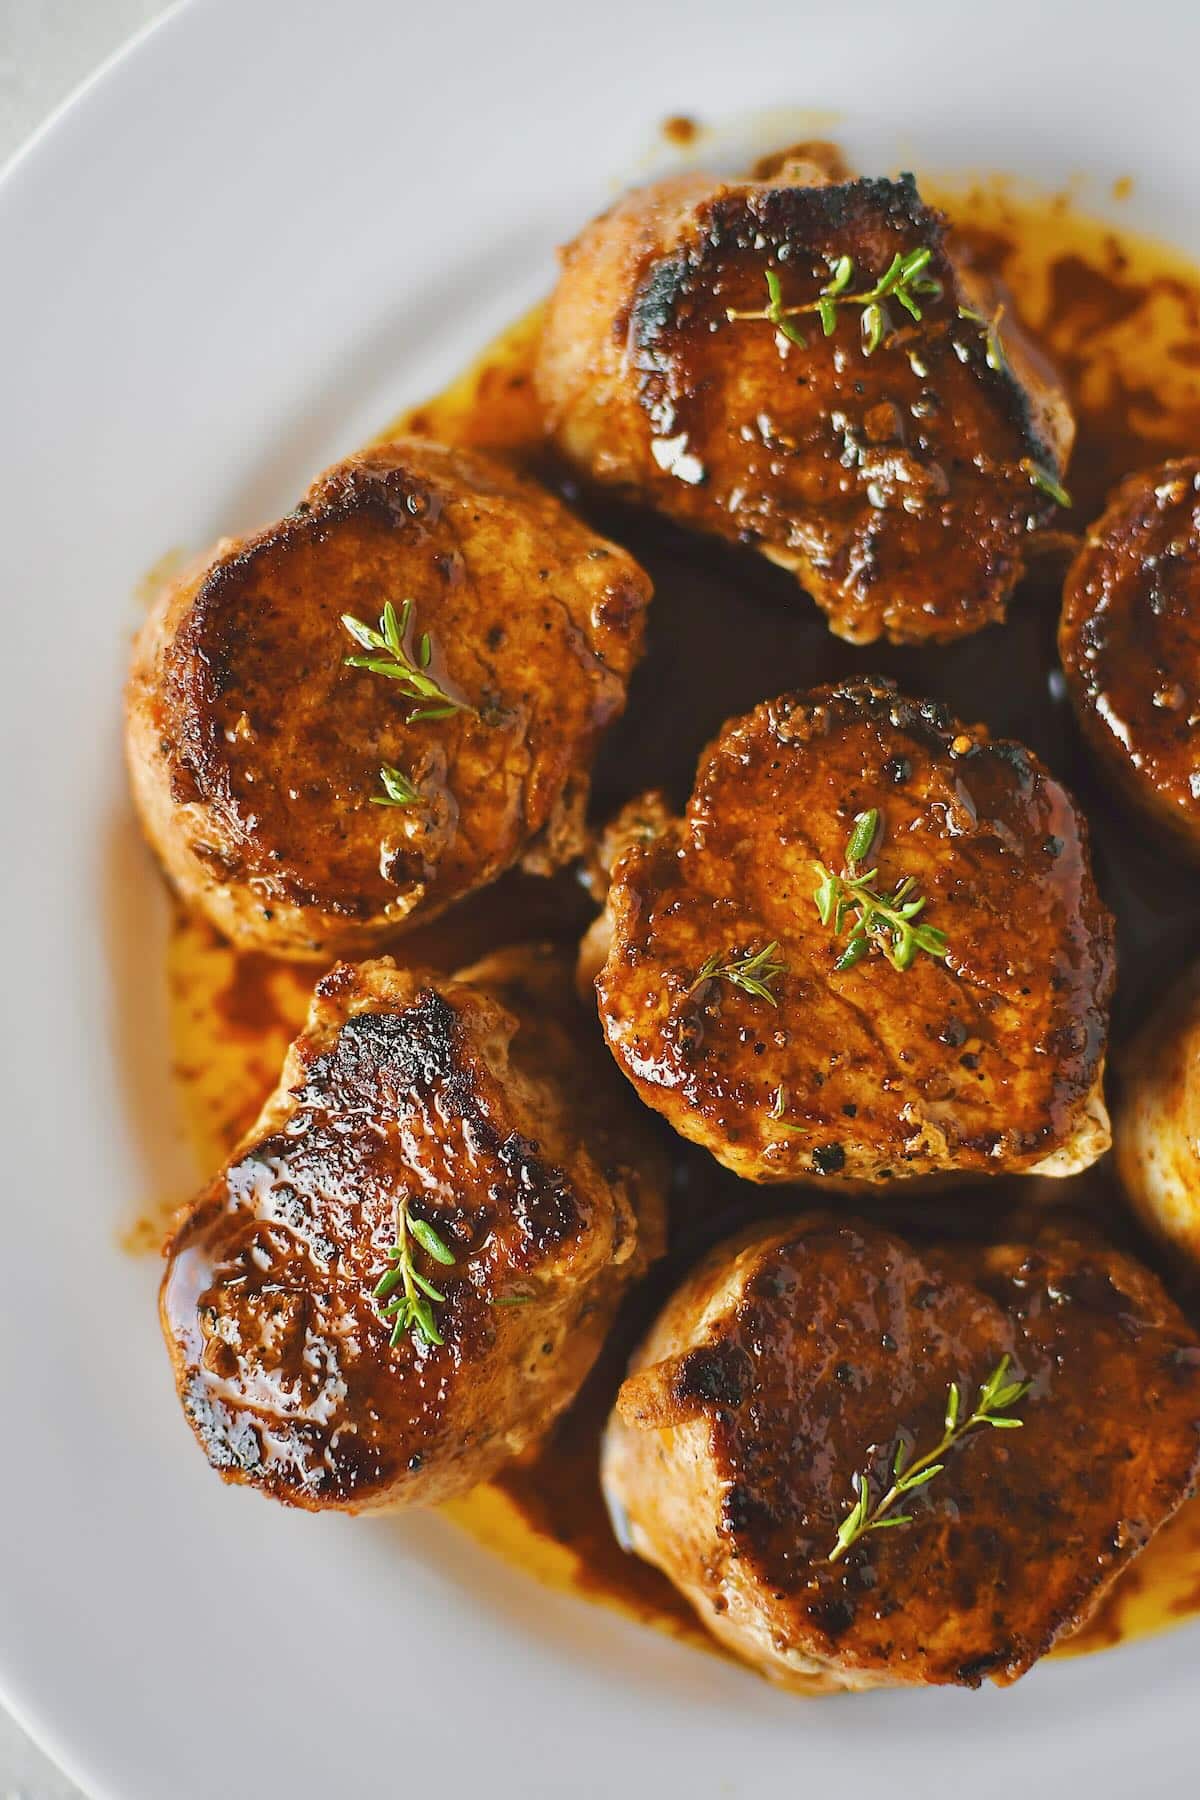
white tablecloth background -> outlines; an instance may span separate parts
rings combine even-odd
[[[47,116],[92,71],[142,25],[166,9],[166,0],[0,0],[0,166],[7,162]],[[51,1765],[0,1705],[0,1800],[81,1800],[78,1790]]]

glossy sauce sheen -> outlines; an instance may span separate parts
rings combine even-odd
[[[581,844],[586,777],[599,735],[624,704],[627,677],[640,651],[649,584],[627,555],[597,537],[544,486],[465,450],[409,440],[373,447],[326,470],[284,520],[228,548],[152,611],[135,653],[130,685],[131,778],[146,830],[180,893],[240,945],[329,963],[337,954],[363,957],[392,937],[415,908],[429,918],[523,859],[545,873],[571,860]],[[395,686],[377,677],[402,667],[371,638],[382,594],[422,598],[400,606],[393,629],[420,661],[421,704],[397,706]],[[397,758],[421,802],[379,810],[362,802]]]
[[[945,254],[942,222],[920,200],[911,180],[862,179],[807,187],[768,177],[746,186],[714,186],[705,178],[634,193],[586,230],[565,254],[561,281],[547,312],[537,378],[557,446],[606,487],[645,495],[670,517],[739,545],[749,541],[796,574],[841,636],[855,642],[948,640],[1000,617],[1032,528],[1047,522],[1055,501],[1028,479],[1027,462],[1058,467],[1061,436],[1004,364],[991,365],[979,324],[959,307],[985,298],[959,281]],[[764,261],[772,261],[781,296],[808,294],[842,255],[852,269],[884,271],[897,258],[926,257],[920,298],[881,356],[834,313],[829,338],[795,318],[784,354],[773,326],[762,317]],[[624,324],[619,338],[603,323],[616,296]]]
[[[1200,845],[1197,801],[1200,797],[1200,715],[1194,677],[1200,646],[1200,458],[1174,460],[1122,483],[1068,575],[1060,643],[1063,664],[1088,740],[1119,786],[1195,849]]]
[[[1065,1140],[1100,1073],[1112,976],[1111,926],[1095,895],[1078,822],[1065,793],[1023,751],[949,718],[939,704],[898,696],[890,685],[867,680],[770,699],[729,727],[700,763],[686,817],[620,865],[608,899],[613,945],[596,981],[601,1022],[613,1055],[646,1102],[740,1176],[767,1183],[837,1176],[840,1182],[892,1183],[897,1175],[1029,1169]],[[814,867],[838,867],[849,823],[877,803],[885,810],[883,842],[866,857],[887,889],[903,874],[915,883],[947,937],[946,958],[921,954],[900,974],[878,959],[843,972],[833,967],[827,935],[813,929]],[[715,946],[775,943],[781,968],[771,990],[777,1006],[747,1015],[715,1003],[692,976]],[[1028,921],[1018,943],[1010,932],[1017,915]]]
[[[907,693],[944,699],[959,717],[1028,744],[1075,793],[1089,816],[1099,888],[1117,914],[1119,974],[1113,1033],[1114,1057],[1177,972],[1200,954],[1194,873],[1129,820],[1085,752],[1066,699],[1054,645],[1061,585],[1073,544],[1045,548],[1016,594],[1007,623],[945,648],[853,647],[835,638],[789,576],[761,560],[611,502],[588,503],[568,488],[591,522],[630,548],[655,580],[646,659],[633,677],[628,712],[606,741],[596,769],[593,815],[602,820],[644,786],[661,785],[677,806],[687,798],[700,750],[728,718],[781,691],[866,673],[892,675]],[[1079,434],[1068,482],[1076,504],[1055,523],[1078,535],[1099,515],[1109,489],[1132,470],[1200,448],[1200,271],[1168,251],[1078,217],[1064,202],[1016,199],[1001,185],[941,199],[982,268],[1009,284],[1014,308],[1055,359],[1072,394]],[[710,1650],[715,1645],[662,1575],[620,1549],[607,1519],[596,1478],[598,1437],[632,1345],[682,1271],[710,1241],[750,1220],[787,1210],[794,1191],[749,1187],[668,1133],[676,1161],[672,1250],[666,1265],[632,1295],[585,1389],[537,1457],[447,1509],[463,1527],[540,1578],[617,1606]],[[205,926],[181,917],[172,943],[170,977],[177,1072],[205,1172],[218,1165],[274,1083],[286,1043],[302,1023],[315,972],[257,955],[238,957]],[[406,416],[404,427],[460,444],[510,451],[537,466],[542,437],[527,375],[536,315],[508,331],[447,394]],[[546,881],[514,876],[403,941],[399,954],[452,970],[502,942],[546,934],[576,939],[591,914],[582,891],[569,876]],[[1120,1582],[1068,1653],[1100,1648],[1200,1612],[1200,1501],[1186,1508]],[[1200,1296],[1155,1257],[1116,1202],[1107,1160],[1094,1172],[1053,1186],[1053,1195],[1107,1214],[1119,1238],[1153,1263],[1197,1318]],[[1008,1198],[1045,1197],[1046,1184],[1029,1179],[989,1184],[989,1214]],[[937,1227],[937,1200],[910,1203],[910,1212]],[[812,1190],[794,1190],[796,1205],[812,1205]]]

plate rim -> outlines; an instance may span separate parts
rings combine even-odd
[[[84,129],[87,107],[95,93],[123,79],[148,47],[165,45],[185,20],[206,13],[216,20],[223,14],[228,22],[229,6],[201,6],[198,0],[173,0],[164,12],[139,27],[66,95],[0,168],[0,209],[15,182],[29,179],[49,143],[57,143],[64,124]],[[108,1767],[103,1744],[86,1745],[71,1736],[70,1724],[9,1676],[17,1667],[0,1634],[0,1698],[29,1735],[83,1791],[101,1800],[118,1800],[120,1772]],[[1121,1656],[1133,1660],[1151,1646],[1135,1645],[1122,1649]],[[187,1452],[182,1437],[171,1445],[171,1454]]]

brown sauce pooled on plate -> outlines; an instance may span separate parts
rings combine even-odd
[[[664,786],[678,804],[687,796],[699,750],[729,717],[778,692],[863,672],[891,674],[907,692],[944,698],[958,715],[1029,744],[1076,793],[1090,819],[1099,884],[1118,917],[1120,975],[1113,1031],[1114,1057],[1173,976],[1200,955],[1194,875],[1123,815],[1085,754],[1068,707],[1054,648],[1067,545],[1048,543],[1012,602],[1008,624],[943,648],[854,647],[837,640],[788,576],[754,556],[688,534],[607,498],[595,504],[560,482],[601,529],[619,539],[647,566],[656,584],[646,660],[634,676],[628,712],[607,740],[597,767],[593,801],[599,819],[647,785]],[[954,193],[923,186],[946,207],[975,260],[1009,288],[1008,304],[1038,336],[1066,378],[1076,410],[1079,437],[1068,481],[1075,503],[1060,525],[1078,535],[1100,511],[1107,491],[1128,471],[1200,448],[1200,270],[1171,251],[1079,216],[1065,201],[1017,198],[1001,184]],[[582,1394],[537,1456],[445,1510],[468,1532],[544,1581],[574,1590],[713,1650],[716,1646],[663,1576],[619,1548],[596,1481],[598,1437],[631,1347],[663,1296],[700,1249],[739,1223],[810,1203],[801,1190],[758,1190],[725,1173],[704,1153],[676,1140],[672,1256],[632,1299]],[[229,950],[205,924],[180,917],[169,966],[175,1065],[203,1169],[216,1167],[274,1083],[286,1043],[302,1023],[315,971]],[[506,331],[447,392],[394,423],[435,437],[513,454],[550,478],[528,368],[539,321],[536,312]],[[514,875],[398,945],[402,958],[451,970],[499,943],[541,935],[577,939],[590,914],[582,891],[569,875],[542,882]],[[1096,1650],[1200,1612],[1200,1500],[1164,1530],[1066,1652]],[[1134,1233],[1103,1166],[1069,1182],[995,1181],[974,1189],[980,1218],[1000,1224],[1005,1204],[1042,1197],[1102,1210],[1196,1311],[1200,1302]],[[937,1201],[913,1209],[939,1229]]]

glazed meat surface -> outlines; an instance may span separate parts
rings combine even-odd
[[[547,318],[535,377],[558,448],[591,479],[640,497],[683,522],[757,548],[793,571],[828,615],[832,630],[853,642],[944,640],[998,621],[1022,568],[1028,536],[1057,511],[1052,492],[1069,452],[1074,426],[1057,382],[1007,323],[997,356],[992,299],[946,256],[942,217],[922,203],[911,179],[828,182],[816,168],[792,165],[765,181],[720,184],[696,174],[636,191],[586,229],[567,250]],[[926,250],[930,257],[902,290],[922,316],[914,318],[892,291],[873,313],[862,300],[895,263]],[[786,318],[787,335],[761,314],[772,302],[767,280],[777,284],[781,308],[826,306],[827,337],[815,310]],[[882,337],[869,351],[860,324],[874,320]],[[841,278],[840,296],[820,295]]]
[[[322,475],[293,514],[254,537],[225,544],[202,572],[165,595],[139,637],[128,697],[128,750],[134,793],[147,834],[180,894],[236,942],[302,958],[362,953],[490,881],[519,860],[544,873],[576,854],[598,736],[624,705],[627,678],[639,654],[649,583],[628,554],[585,529],[553,496],[498,464],[409,438],[355,456]],[[377,632],[391,604],[401,655],[354,639],[345,616]],[[406,662],[416,672],[420,692],[399,673]],[[353,655],[379,666],[347,666]]]
[[[530,949],[499,953],[454,980],[400,970],[389,960],[336,967],[319,983],[307,1027],[289,1053],[278,1089],[230,1162],[202,1192],[171,1238],[161,1317],[185,1413],[210,1463],[224,1477],[300,1507],[355,1510],[440,1501],[471,1487],[538,1438],[573,1396],[597,1353],[623,1290],[664,1246],[664,1174],[633,1102],[575,1004],[564,954]],[[408,1289],[376,1294],[403,1236],[427,1305],[432,1333],[384,1314]],[[430,1227],[451,1261],[428,1249]]]
[[[1147,1228],[1172,1250],[1200,1270],[1200,968],[1194,967],[1160,1007],[1153,1010],[1120,1061],[1121,1084],[1113,1125],[1115,1159],[1124,1194]]]
[[[1195,854],[1200,854],[1200,457],[1168,463],[1122,483],[1073,564],[1065,588],[1058,644],[1072,699],[1089,744],[1131,802]]]
[[[949,1171],[1074,1173],[1108,1148],[1108,1126],[1100,1088],[1113,972],[1112,925],[1092,883],[1085,826],[1067,794],[1026,749],[959,724],[937,702],[905,700],[890,684],[867,680],[781,697],[728,724],[702,758],[685,817],[630,845],[617,861],[607,902],[608,953],[596,981],[602,1027],[616,1060],[646,1102],[739,1175],[760,1182],[826,1178],[862,1184]],[[848,893],[856,875],[887,901],[908,881],[903,906],[925,901],[912,923],[943,935],[945,959],[920,948],[903,968],[887,931],[852,947],[855,911],[821,922],[818,864]],[[846,860],[857,821],[876,810],[879,824],[861,862]]]
[[[1155,1279],[1132,1261],[1068,1226],[1046,1225],[1030,1241],[923,1252],[869,1225],[815,1215],[722,1244],[671,1299],[637,1354],[606,1435],[602,1470],[611,1512],[634,1551],[662,1568],[725,1645],[781,1684],[812,1689],[1013,1681],[1086,1617],[1109,1584],[1194,1489],[1200,1469],[1200,1343]],[[1019,1429],[978,1425],[942,1452],[940,1473],[879,1513],[897,1465],[910,1470],[943,1440],[951,1384],[958,1384],[961,1426],[1004,1356],[1003,1383],[1033,1383],[996,1415],[1020,1418]],[[831,1561],[862,1475],[868,1482],[867,1516],[910,1521],[865,1532]]]

